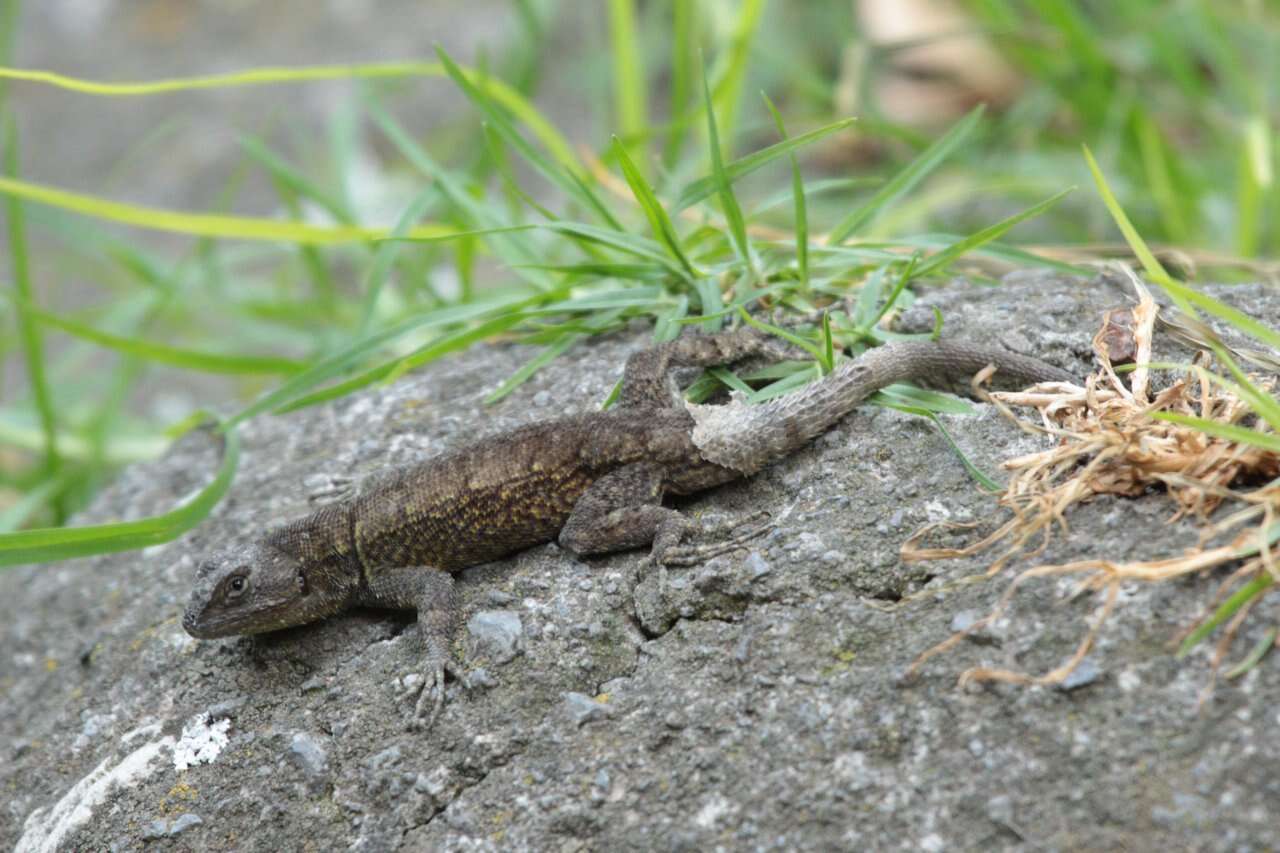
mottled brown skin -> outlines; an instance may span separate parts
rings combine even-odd
[[[427,650],[426,682],[413,719],[420,719],[430,703],[433,719],[443,703],[444,670],[452,668],[450,642],[458,620],[451,573],[551,540],[577,554],[598,554],[652,544],[653,559],[661,563],[686,563],[732,549],[761,530],[749,530],[708,545],[684,545],[693,523],[661,503],[665,494],[690,494],[740,477],[808,442],[878,387],[915,376],[972,374],[989,362],[1023,382],[1070,378],[1056,367],[996,350],[949,344],[891,344],[867,355],[867,366],[852,365],[758,413],[766,418],[740,431],[731,415],[728,428],[710,428],[708,447],[695,442],[695,420],[669,383],[670,367],[728,364],[749,356],[781,357],[787,354],[774,339],[748,328],[717,335],[686,338],[636,353],[628,360],[619,402],[614,410],[531,424],[415,465],[378,475],[352,495],[266,534],[254,543],[221,551],[200,565],[183,626],[193,637],[209,638],[269,631],[313,621],[358,604],[417,610]],[[734,464],[713,464],[706,456],[722,454]]]

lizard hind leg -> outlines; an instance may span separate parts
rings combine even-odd
[[[726,528],[706,530],[677,510],[662,506],[664,469],[655,463],[635,463],[616,470],[598,480],[580,497],[559,536],[561,546],[578,555],[602,554],[651,545],[651,556],[658,565],[691,565],[716,555],[734,550],[772,528],[768,522],[761,524],[762,513]],[[694,533],[719,540],[697,545],[681,544]]]

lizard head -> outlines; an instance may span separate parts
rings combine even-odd
[[[198,565],[193,592],[183,618],[183,626],[189,635],[203,639],[264,632],[312,621],[326,614],[319,600],[313,608],[308,598],[320,599],[324,596],[313,596],[301,563],[298,559],[270,545],[260,542],[224,549]]]

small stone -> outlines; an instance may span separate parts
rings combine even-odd
[[[311,733],[299,732],[291,736],[290,751],[295,760],[307,775],[314,777],[323,775],[327,769],[327,752],[318,740]]]
[[[835,566],[840,565],[845,559],[845,554],[838,550],[832,549],[823,553],[820,559],[828,565]]]
[[[744,562],[747,569],[751,580],[754,581],[761,579],[771,573],[772,569],[770,565],[759,551],[751,551]]]
[[[981,618],[976,611],[970,610],[963,610],[955,613],[952,618],[949,626],[951,631],[957,633],[967,631]]]
[[[399,746],[391,746],[377,753],[369,758],[366,763],[371,769],[383,770],[397,763],[401,757],[401,750]]]
[[[491,688],[497,684],[496,679],[483,667],[477,667],[467,672],[466,685],[467,689],[486,688]]]
[[[193,813],[184,813],[172,821],[169,826],[167,834],[171,837],[176,836],[191,827],[201,825],[203,822],[199,816]]]
[[[552,395],[547,390],[541,390],[536,392],[532,399],[533,405],[537,407],[547,407],[552,401]]]
[[[1093,661],[1090,657],[1085,657],[1058,686],[1058,689],[1064,692],[1069,692],[1093,683],[1102,677],[1103,672]]]
[[[581,726],[586,723],[606,719],[612,715],[612,709],[592,697],[576,692],[567,691],[562,694],[566,710],[576,725]]]
[[[1013,823],[1014,817],[1013,805],[1011,797],[1007,795],[997,795],[987,801],[987,815],[993,822],[1005,826],[1009,826]]]
[[[207,718],[212,721],[232,717],[236,711],[240,709],[246,702],[246,698],[243,696],[223,701],[209,707],[207,714]]]
[[[467,623],[468,630],[478,643],[496,663],[503,664],[513,659],[521,649],[522,625],[520,616],[516,611],[499,610],[477,612]]]
[[[321,676],[314,676],[302,683],[299,688],[300,692],[305,693],[324,689],[326,686],[326,680]]]

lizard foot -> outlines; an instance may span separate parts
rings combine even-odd
[[[424,683],[418,696],[414,711],[406,727],[411,732],[426,731],[432,728],[443,708],[445,697],[445,676],[446,672],[465,686],[468,686],[466,675],[451,661],[444,661],[429,667],[424,674]]]
[[[729,526],[702,532],[709,537],[718,540],[704,543],[672,545],[654,553],[654,560],[661,566],[690,566],[742,547],[752,540],[770,531],[774,527],[769,512],[761,511]]]
[[[308,502],[314,505],[322,505],[337,502],[350,496],[353,492],[354,482],[352,478],[339,475],[335,476],[316,474],[304,479],[304,485],[310,490],[308,494]]]

